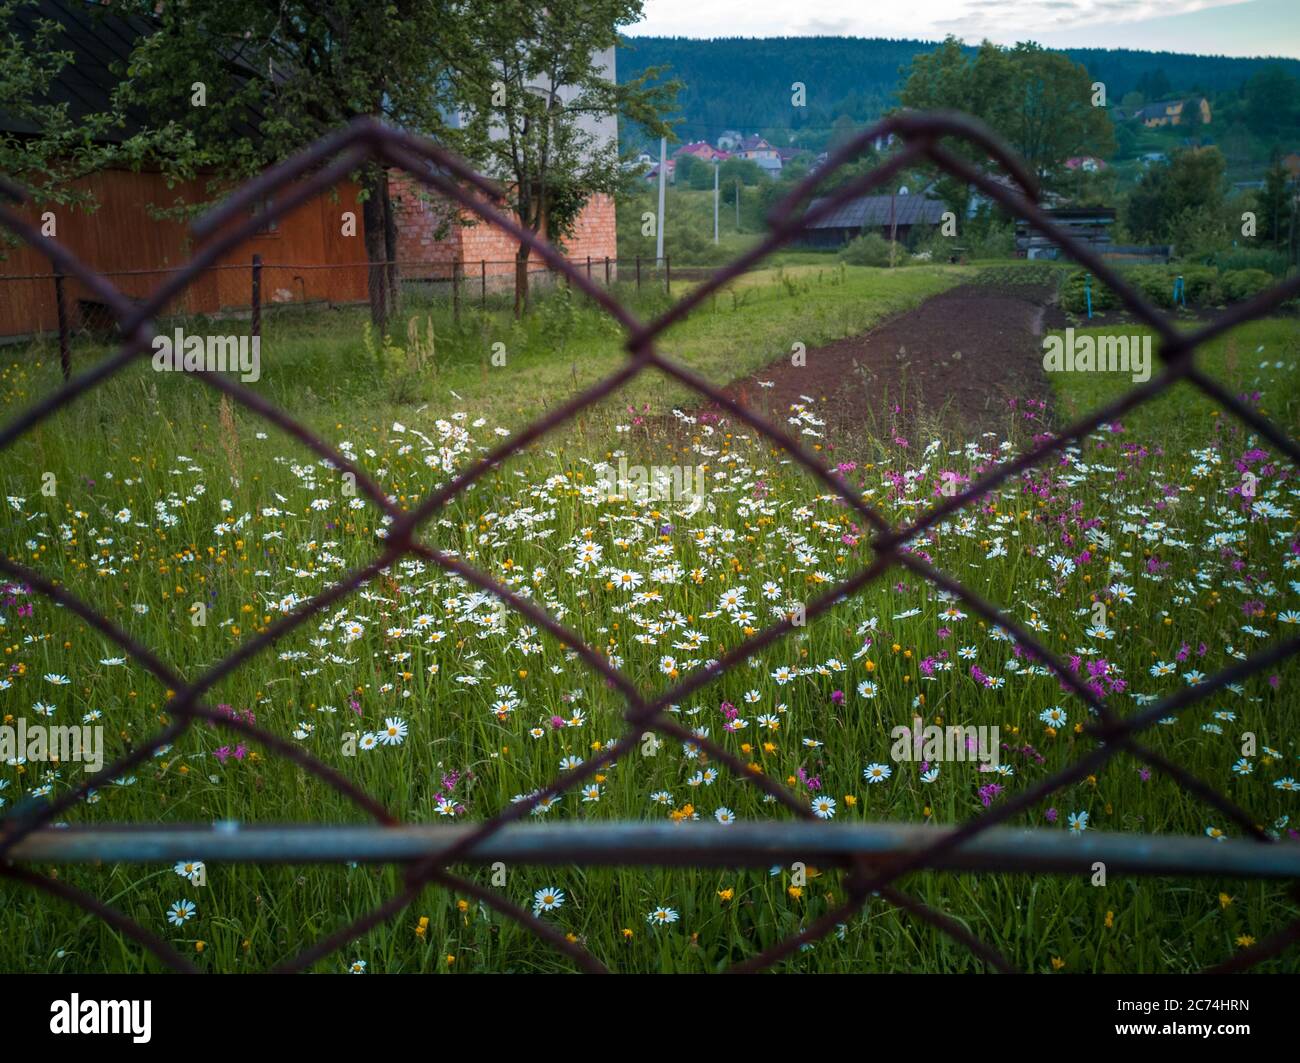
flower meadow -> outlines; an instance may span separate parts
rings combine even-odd
[[[421,531],[423,541],[488,573],[571,628],[649,695],[663,691],[871,563],[870,535],[855,512],[768,441],[715,416],[613,416],[532,445],[450,502]],[[1000,606],[1052,648],[1116,712],[1126,716],[1300,631],[1300,541],[1295,470],[1228,418],[1207,418],[1173,439],[1114,422],[909,541],[909,550]],[[143,404],[128,431],[88,420],[85,437],[54,441],[48,426],[12,449],[3,469],[3,552],[67,586],[191,678],[377,553],[388,525],[333,467],[223,403],[209,428]],[[671,707],[675,721],[796,794],[820,820],[950,825],[995,807],[1093,748],[1087,707],[1001,627],[910,571],[896,568]],[[471,822],[494,816],[623,738],[625,702],[567,646],[455,574],[411,557],[323,611],[219,682],[205,702],[299,744],[409,822]],[[1031,971],[1186,971],[1222,961],[1300,915],[1281,883],[1111,875],[1103,887],[1082,876],[925,873],[898,883]],[[754,870],[516,866],[494,885],[489,868],[458,868],[586,946],[617,971],[714,971],[812,923],[845,898],[840,871],[810,867]],[[401,869],[378,866],[207,865],[195,860],[169,865],[41,868],[106,900],[213,971],[261,970],[401,891]],[[0,595],[0,714],[5,720],[103,726],[109,759],[167,726],[169,691],[74,615],[11,580]],[[203,723],[68,813],[64,822],[365,822],[364,814],[319,780],[230,731]],[[1160,721],[1142,740],[1241,804],[1281,844],[1300,844],[1300,762],[1295,723],[1296,668],[1289,660]],[[692,742],[659,735],[533,808],[528,822],[642,819],[692,826],[790,819],[788,810]],[[937,433],[833,444],[812,399],[789,410],[787,427],[841,472],[891,523],[904,524],[1052,429],[1039,400],[1011,404],[1006,431],[953,442]],[[474,898],[431,886],[408,908],[314,967],[354,973],[569,970],[571,961]],[[1196,835],[1208,846],[1242,833],[1214,810],[1129,755],[1117,754],[1096,774],[1062,789],[1012,824],[1077,835],[1096,830]],[[327,438],[407,509],[511,432],[465,409],[334,423]],[[85,971],[154,969],[155,960],[94,917],[13,884],[0,908],[0,969]],[[799,971],[979,971],[983,964],[944,934],[874,896],[858,914],[780,965]],[[891,730],[914,721],[999,729],[996,764],[893,758]],[[81,766],[16,758],[0,765],[0,815],[58,795],[81,780]],[[686,500],[606,491],[621,465],[703,468],[705,489]],[[4,382],[14,409],[28,388],[24,370],[11,367]],[[1292,381],[1277,365],[1254,400]],[[1295,970],[1294,952],[1263,967]]]

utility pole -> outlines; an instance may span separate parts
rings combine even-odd
[[[720,202],[719,191],[719,179],[720,165],[717,159],[715,159],[714,214],[714,242],[716,246],[719,242],[719,206]]]
[[[897,228],[895,204],[897,191],[896,188],[891,188],[890,201],[890,210],[889,263],[891,270],[895,265],[896,241],[896,234]]]
[[[658,202],[658,213],[656,229],[657,238],[656,249],[657,268],[662,268],[664,259],[665,195],[666,171],[666,137],[661,137],[661,143],[659,167]]]

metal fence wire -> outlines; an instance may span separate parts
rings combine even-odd
[[[731,969],[759,971],[827,933],[877,895],[961,942],[993,970],[1012,971],[1012,964],[953,917],[915,900],[895,885],[902,875],[922,869],[965,868],[1019,872],[1084,868],[1101,851],[1136,873],[1238,874],[1300,879],[1294,846],[1279,845],[1234,801],[1137,740],[1155,722],[1300,651],[1300,637],[1284,642],[1122,718],[1021,624],[905,547],[910,540],[1011,478],[1183,380],[1196,386],[1300,466],[1300,445],[1197,368],[1192,355],[1199,344],[1300,295],[1298,277],[1231,308],[1195,331],[1181,332],[1094,251],[1057,227],[1038,206],[1036,181],[986,127],[964,115],[908,113],[886,118],[848,143],[770,212],[768,235],[753,248],[703,281],[652,323],[639,322],[607,289],[505,213],[494,185],[433,143],[366,118],[347,126],[252,180],[193,226],[203,244],[191,262],[137,303],[1,202],[0,221],[113,310],[125,339],[121,350],[35,403],[0,430],[0,450],[139,357],[152,344],[155,317],[196,275],[267,223],[249,209],[275,192],[271,215],[284,215],[372,160],[400,169],[527,245],[626,329],[629,358],[621,368],[515,434],[404,514],[363,470],[257,393],[221,373],[194,373],[347,473],[393,525],[379,555],[190,681],[68,590],[3,555],[0,569],[79,615],[174,691],[169,725],[116,762],[29,814],[4,821],[0,839],[0,875],[65,899],[105,920],[175,971],[196,971],[170,944],[85,891],[31,868],[34,861],[166,858],[177,853],[234,860],[386,859],[405,864],[404,889],[372,911],[277,965],[278,971],[301,971],[401,911],[430,883],[462,891],[515,920],[590,971],[606,970],[599,958],[498,893],[447,869],[508,854],[524,862],[770,865],[773,857],[811,855],[846,869],[844,903]],[[771,625],[652,700],[571,630],[488,575],[416,538],[418,527],[463,489],[651,366],[686,385],[781,447],[871,525],[873,561],[805,607],[808,620],[900,565],[958,597],[1047,665],[1096,717],[1085,729],[1097,746],[1072,764],[951,830],[884,824],[850,827],[819,823],[804,802],[715,743],[678,725],[665,710],[793,630],[793,618]],[[1162,368],[1154,378],[992,470],[903,527],[892,526],[853,487],[785,432],[656,350],[656,339],[727,282],[794,238],[803,227],[911,166],[927,161],[970,184],[1045,234],[1114,291],[1123,305],[1158,334]],[[408,554],[424,558],[498,597],[571,648],[627,700],[625,737],[519,803],[476,825],[444,828],[405,826],[346,778],[301,748],[252,724],[218,712],[200,700],[217,682],[321,610],[343,598]],[[201,720],[235,731],[296,762],[373,815],[379,828],[243,828],[97,827],[52,829],[49,824],[93,789],[119,777]],[[664,824],[624,823],[513,827],[544,798],[561,793],[633,750],[647,729],[693,744],[786,806],[800,822],[745,825],[725,840],[705,824],[701,842]],[[1121,750],[1139,758],[1236,823],[1251,839],[1208,845],[1202,839],[1113,836],[1070,840],[1097,847],[1066,854],[1051,832],[998,828],[1056,791],[1095,772]],[[899,152],[808,207],[815,186],[889,132],[903,138]],[[1276,955],[1300,937],[1299,919],[1214,969],[1239,971]],[[943,144],[959,137],[1013,176],[1024,193],[1005,186]],[[22,192],[7,183],[0,192],[18,204]]]

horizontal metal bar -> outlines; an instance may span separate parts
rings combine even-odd
[[[738,824],[613,822],[506,826],[458,857],[457,862],[476,863],[762,867],[798,860],[823,866],[843,866],[856,855],[882,867],[936,843],[950,828],[900,824],[840,824],[792,821]],[[149,863],[196,859],[217,863],[411,862],[448,850],[476,827],[472,825],[334,826],[214,824],[44,828],[22,839],[10,854],[14,860],[38,863]],[[1097,862],[1105,865],[1108,874],[1207,875],[1241,878],[1300,878],[1300,845],[1095,831],[1073,834],[1063,830],[991,828],[923,865],[937,870],[1092,873]]]

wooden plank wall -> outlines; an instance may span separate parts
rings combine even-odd
[[[351,265],[365,262],[363,227],[356,186],[342,183],[331,193],[314,198],[280,221],[276,230],[252,237],[221,259],[220,265],[239,265],[238,269],[211,269],[199,275],[168,309],[171,313],[194,314],[246,310],[251,299],[251,255],[260,253],[267,268],[263,281],[263,303],[309,300],[358,301],[366,299],[366,269]],[[206,195],[203,179],[168,187],[160,174],[105,170],[79,182],[91,192],[99,206],[93,213],[66,207],[56,208],[57,238],[87,264],[102,272],[143,271],[109,278],[127,295],[141,298],[162,283],[166,269],[182,266],[190,257],[192,245],[183,222],[156,220],[149,208],[203,200]],[[57,316],[50,262],[35,249],[0,245],[0,337],[57,332]],[[80,282],[67,281],[67,304],[74,328],[89,324],[77,301],[90,297]],[[356,236],[342,236],[344,211],[356,212]],[[38,225],[43,207],[30,204],[22,213]],[[287,267],[349,264],[350,268],[292,269]],[[39,274],[38,280],[8,279]]]

